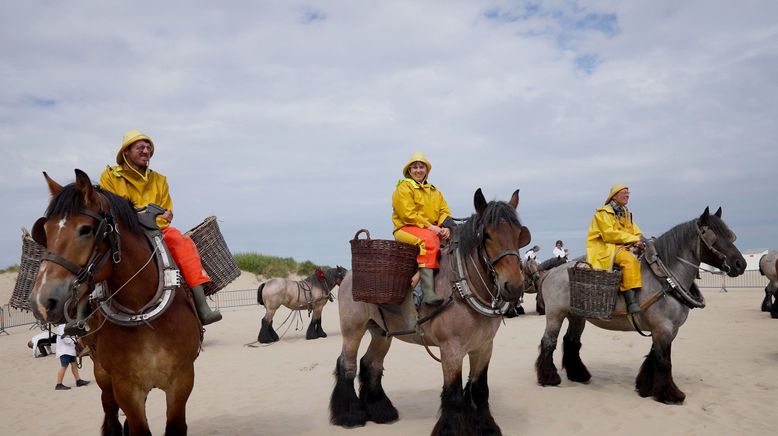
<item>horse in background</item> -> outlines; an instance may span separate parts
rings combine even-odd
[[[516,210],[519,200],[518,189],[508,202],[492,201],[487,203],[480,189],[474,195],[475,213],[464,223],[455,228],[448,248],[441,251],[440,269],[435,275],[435,292],[447,300],[435,308],[424,304],[417,312],[411,291],[397,309],[387,310],[378,305],[353,300],[353,273],[347,274],[340,288],[338,300],[342,339],[342,351],[336,362],[335,375],[336,381],[330,400],[330,423],[345,427],[363,426],[368,420],[378,423],[389,423],[398,419],[399,414],[382,387],[384,361],[394,336],[403,341],[431,347],[440,347],[440,360],[444,381],[441,397],[440,415],[432,433],[465,435],[480,434],[497,435],[501,433],[490,412],[487,374],[493,348],[493,340],[507,307],[520,299],[523,289],[523,276],[519,248],[526,246],[531,238],[529,230],[520,223]],[[362,338],[369,331],[372,338],[357,368],[357,356]],[[463,390],[462,375],[464,357],[469,356],[469,375],[467,384]],[[354,380],[358,375],[360,383],[359,397],[354,389]]]
[[[538,264],[535,259],[530,259],[526,261],[524,265],[525,283],[525,293],[536,293],[536,310],[539,315],[545,315],[545,304],[543,300],[541,285],[544,278],[548,271],[567,262],[567,258],[554,256]]]
[[[645,256],[641,257],[642,289],[637,296],[642,311],[634,318],[636,324],[651,332],[652,346],[636,378],[636,389],[641,397],[651,396],[657,401],[669,404],[683,403],[685,395],[675,384],[672,377],[671,345],[680,328],[686,320],[691,307],[704,307],[704,298],[694,283],[701,261],[717,268],[734,278],[745,271],[746,261],[734,244],[735,235],[721,219],[721,208],[712,216],[707,207],[701,216],[676,226],[657,238],[654,244],[658,257],[675,276],[676,288],[666,288],[667,281],[654,274]],[[574,261],[550,270],[542,285],[546,304],[546,329],[540,344],[540,352],[535,364],[538,383],[543,386],[560,384],[561,380],[553,361],[553,356],[562,322],[567,318],[568,328],[563,340],[562,365],[566,370],[568,380],[586,384],[592,377],[580,357],[581,337],[587,321],[603,329],[628,332],[635,328],[627,315],[623,298],[618,298],[611,320],[584,318],[570,313],[570,285],[568,269],[574,267]]]
[[[199,353],[201,342],[201,326],[193,304],[183,292],[164,293],[170,305],[155,318],[144,318],[150,307],[157,307],[163,274],[154,259],[156,251],[142,231],[136,211],[129,201],[93,185],[86,173],[76,169],[76,183],[62,187],[44,173],[52,198],[43,218],[39,219],[33,227],[33,239],[47,248],[29,300],[36,318],[42,323],[60,324],[77,317],[77,310],[84,306],[96,283],[105,282],[106,297],[86,319],[89,331],[82,339],[91,349],[95,379],[102,392],[101,398],[104,415],[102,435],[146,435],[150,433],[145,410],[146,399],[153,386],[165,391],[167,408],[165,434],[183,435],[187,433],[186,404],[194,385],[194,362]],[[109,306],[144,319],[133,326],[121,325],[108,320],[105,309]],[[118,416],[120,407],[126,417],[123,429]]]
[[[306,334],[306,340],[328,337],[321,325],[321,316],[323,308],[328,301],[333,301],[332,291],[335,286],[339,286],[347,271],[344,267],[338,266],[323,272],[317,268],[312,275],[301,281],[296,281],[284,278],[272,278],[260,284],[257,291],[257,302],[266,307],[266,312],[261,321],[261,328],[258,335],[258,342],[263,343],[270,343],[280,340],[272,325],[274,314],[282,305],[294,311],[306,309],[313,314],[312,319]]]
[[[778,288],[778,250],[771,250],[760,258],[759,265],[760,273],[768,278],[769,282],[765,289],[765,297],[762,303],[761,311],[770,312],[773,319],[778,319],[778,295],[776,291]]]

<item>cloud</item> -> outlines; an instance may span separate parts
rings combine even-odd
[[[151,135],[158,147],[151,166],[169,177],[176,213],[176,225],[184,231],[215,213],[232,251],[254,251],[332,264],[350,264],[348,241],[359,228],[367,227],[375,237],[390,238],[390,197],[405,159],[415,150],[425,151],[435,165],[430,180],[442,189],[456,216],[472,214],[474,191],[481,186],[488,198],[506,199],[521,187],[520,215],[538,244],[548,250],[561,237],[574,254],[583,253],[583,238],[594,210],[613,182],[627,182],[633,190],[631,205],[642,228],[655,235],[697,215],[707,206],[723,205],[727,222],[737,233],[740,248],[775,246],[778,233],[754,217],[776,217],[778,209],[771,201],[778,98],[775,5],[765,3],[737,5],[728,2],[464,1],[438,2],[256,2],[192,4],[188,2],[114,4],[87,2],[77,9],[55,3],[12,2],[0,20],[0,75],[0,182],[4,212],[0,266],[19,262],[19,227],[30,226],[45,208],[48,197],[41,170],[62,182],[73,181],[73,168],[84,169],[94,180],[113,159],[124,131],[137,128]]]

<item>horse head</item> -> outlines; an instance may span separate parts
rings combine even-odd
[[[335,273],[335,283],[339,286],[344,278],[347,272],[347,269],[341,266],[337,265],[335,269],[334,267]]]
[[[739,276],[745,271],[747,264],[742,254],[734,244],[736,237],[735,233],[728,228],[721,218],[722,214],[721,206],[714,214],[710,214],[708,206],[697,220],[697,230],[700,240],[699,259],[703,262],[724,271],[731,277]]]
[[[32,231],[33,239],[46,248],[30,297],[30,303],[34,314],[39,320],[56,324],[75,317],[76,304],[83,299],[92,284],[108,279],[112,272],[112,264],[120,262],[119,231],[112,213],[113,206],[119,198],[106,193],[93,186],[89,178],[83,171],[75,169],[76,182],[63,187],[44,173],[52,198],[44,216],[36,221]],[[128,202],[126,208],[132,210]]]
[[[496,286],[499,298],[506,301],[518,301],[523,294],[523,288],[524,276],[519,249],[529,244],[531,240],[531,235],[529,229],[520,223],[516,210],[519,203],[519,190],[515,191],[508,203],[497,201],[487,202],[480,188],[474,194],[475,217],[471,218],[475,227],[475,238],[483,259]],[[463,248],[469,245],[463,243]]]

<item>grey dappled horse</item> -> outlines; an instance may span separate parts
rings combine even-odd
[[[306,333],[306,339],[314,339],[327,337],[321,325],[321,316],[323,308],[328,301],[332,301],[331,291],[334,287],[339,286],[347,271],[344,267],[338,266],[323,272],[318,269],[310,276],[303,280],[297,281],[285,278],[272,278],[260,284],[257,293],[257,302],[266,307],[266,312],[261,321],[261,328],[257,338],[260,343],[270,343],[280,340],[272,325],[274,314],[281,305],[293,310],[299,310],[308,309],[312,316],[311,322]]]
[[[778,295],[775,293],[778,288],[778,250],[770,250],[769,252],[760,258],[759,265],[760,272],[768,278],[770,282],[768,284],[765,289],[765,297],[762,304],[762,311],[769,311],[772,318],[778,318]]]
[[[447,299],[439,314],[419,326],[423,336],[414,333],[417,312],[410,291],[400,307],[401,313],[380,312],[378,305],[354,301],[352,293],[352,274],[347,274],[340,288],[338,300],[342,337],[342,352],[337,360],[335,372],[336,382],[330,401],[330,420],[332,424],[348,427],[361,426],[369,420],[378,423],[388,423],[398,419],[398,412],[382,388],[383,363],[391,345],[392,335],[386,333],[408,331],[412,333],[396,336],[401,340],[420,345],[440,347],[444,383],[441,395],[440,415],[432,434],[501,434],[489,410],[487,372],[492,353],[493,339],[503,318],[494,309],[518,300],[522,294],[523,278],[519,248],[527,245],[531,238],[529,230],[520,223],[515,209],[519,202],[518,189],[509,202],[494,201],[487,203],[479,188],[474,197],[476,213],[454,230],[450,247],[442,250],[440,268],[435,277],[435,293]],[[366,352],[359,362],[359,397],[355,393],[354,380],[357,375],[357,355],[361,339],[369,330],[371,339]],[[461,284],[464,279],[466,289],[472,289],[467,302],[453,288],[453,284]],[[470,367],[469,379],[464,389],[462,381],[463,358],[469,357]],[[434,309],[425,304],[419,311],[419,317],[429,316]]]
[[[618,298],[613,318],[609,320],[585,319],[570,313],[570,289],[568,271],[576,262],[569,262],[550,271],[542,285],[546,308],[546,328],[540,346],[540,352],[536,362],[537,381],[541,385],[559,385],[561,380],[553,361],[553,354],[563,319],[568,318],[569,326],[563,340],[563,353],[562,364],[570,381],[586,383],[592,377],[580,358],[581,338],[587,320],[598,327],[610,330],[631,331],[633,327],[627,318],[623,298]],[[641,259],[642,289],[637,296],[642,308],[638,322],[652,334],[652,346],[636,378],[636,389],[641,397],[652,396],[655,400],[670,404],[676,404],[684,401],[685,395],[675,384],[672,377],[671,345],[680,327],[687,319],[689,308],[671,293],[644,308],[652,296],[664,291],[666,281],[655,276],[644,259]],[[732,277],[742,274],[747,264],[741,253],[734,245],[735,235],[721,219],[721,208],[711,216],[707,207],[700,217],[674,227],[656,239],[655,246],[659,257],[676,276],[682,289],[697,289],[692,286],[701,262],[717,267]],[[704,298],[697,291],[695,297],[704,302]]]

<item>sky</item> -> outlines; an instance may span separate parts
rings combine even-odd
[[[351,267],[349,240],[363,227],[376,239],[391,239],[391,196],[406,161],[417,150],[425,153],[433,165],[429,180],[443,192],[455,217],[472,215],[474,191],[481,187],[487,199],[506,200],[520,188],[519,217],[530,228],[541,259],[549,257],[555,241],[562,238],[574,257],[584,253],[586,232],[596,207],[600,206],[613,183],[627,183],[632,193],[629,206],[645,235],[654,236],[720,205],[742,251],[778,247],[778,204],[775,200],[778,121],[778,2],[769,0],[533,1],[187,1],[0,1],[0,201],[0,268],[20,263],[22,226],[29,229],[46,208],[50,197],[41,171],[63,184],[73,182],[75,167],[84,171],[95,181],[114,158],[124,132],[133,128],[148,134],[157,146],[150,166],[168,177],[175,212],[174,225],[184,232],[214,214],[232,252],[251,252]]]

